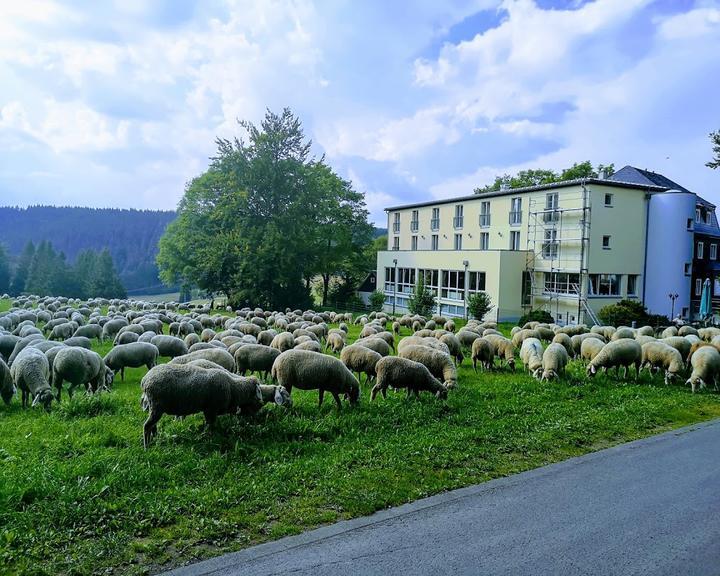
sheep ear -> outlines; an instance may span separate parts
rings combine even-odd
[[[277,405],[282,405],[286,402],[285,401],[284,397],[279,387],[275,390],[274,400]]]
[[[38,393],[34,398],[33,402],[32,403],[32,407],[34,407],[39,403],[40,399],[40,395]]]

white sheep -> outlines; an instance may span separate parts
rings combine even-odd
[[[405,358],[424,364],[436,378],[442,378],[446,388],[454,388],[457,384],[457,370],[450,356],[438,350],[419,345],[405,347],[399,352],[398,357]]]
[[[362,384],[361,377],[362,372],[366,375],[366,382],[368,383],[376,376],[376,365],[383,356],[371,349],[356,343],[343,349],[340,355],[340,360],[353,372],[357,372],[358,381]]]
[[[33,398],[32,407],[40,403],[49,411],[51,402],[54,398],[50,385],[49,363],[45,354],[36,348],[28,346],[17,355],[10,369],[12,378],[16,386],[22,393],[22,407],[26,408],[29,397]]]
[[[531,337],[523,340],[519,355],[524,366],[531,374],[535,375],[538,370],[542,371],[543,359],[543,348],[539,339]]]
[[[585,362],[589,362],[593,360],[606,344],[603,341],[597,338],[587,338],[582,341],[580,349],[580,359]]]
[[[477,364],[479,361],[484,370],[491,370],[493,366],[495,356],[493,347],[487,339],[478,337],[472,343],[471,357],[474,371],[477,372]]]
[[[639,343],[633,339],[625,338],[609,342],[602,349],[587,366],[587,375],[593,377],[600,368],[606,371],[615,366],[616,377],[621,366],[624,370],[624,377],[626,377],[630,366],[635,366],[636,378],[642,362],[642,349]]]
[[[418,397],[420,391],[428,391],[434,394],[439,399],[447,399],[447,389],[439,380],[435,378],[424,364],[404,358],[393,356],[381,358],[376,367],[377,381],[371,392],[371,401],[375,399],[379,391],[386,399],[388,386],[397,389],[406,388],[408,397],[413,393]]]
[[[705,346],[698,349],[692,356],[691,360],[692,372],[685,384],[690,384],[693,393],[711,383],[716,391],[718,389],[717,382],[718,375],[720,375],[720,353],[712,346]]]
[[[664,382],[668,384],[670,380],[677,377],[686,368],[681,355],[678,350],[661,341],[655,341],[653,342],[648,342],[642,345],[642,366],[651,369],[661,369],[665,371]]]
[[[542,359],[542,369],[541,380],[550,380],[558,377],[564,373],[569,360],[569,356],[565,347],[557,343],[551,343],[544,351]]]
[[[57,391],[57,400],[60,401],[63,382],[67,381],[71,384],[67,394],[72,398],[73,391],[78,386],[83,385],[88,386],[89,391],[96,392],[104,388],[108,388],[112,385],[114,374],[112,370],[105,365],[101,356],[94,351],[73,347],[60,348],[53,361],[51,380]]]

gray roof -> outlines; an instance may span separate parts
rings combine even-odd
[[[672,189],[690,193],[691,191],[661,174],[627,165],[610,176],[607,180],[615,181],[630,182],[638,184],[658,186],[669,190]]]
[[[628,182],[616,180],[593,178],[586,179],[577,179],[533,186],[506,189],[497,191],[493,191],[450,198],[394,206],[385,208],[386,212],[404,209],[415,208],[467,201],[476,199],[510,195],[515,195],[526,192],[547,190],[584,184],[604,185],[645,190],[653,192],[662,192],[668,189],[666,187],[650,184],[634,182]]]

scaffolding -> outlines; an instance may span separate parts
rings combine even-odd
[[[599,323],[587,301],[588,271],[587,267],[591,216],[590,193],[583,181],[580,195],[562,195],[560,190],[541,195],[532,195],[529,200],[529,213],[527,233],[526,292],[523,304],[526,311],[530,309],[545,309],[554,317],[556,322],[563,322],[560,307],[577,309],[577,323],[586,318],[595,324]]]

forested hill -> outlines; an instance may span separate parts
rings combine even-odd
[[[167,226],[175,217],[175,212],[119,209],[102,209],[71,207],[34,206],[26,208],[0,207],[0,243],[4,244],[13,258],[18,256],[27,242],[31,239],[36,245],[43,240],[49,240],[56,250],[64,252],[69,262],[73,262],[77,254],[87,249],[101,250],[106,247],[110,250],[115,266],[126,289],[130,291],[148,288],[151,293],[160,285],[155,259],[159,239]]]

